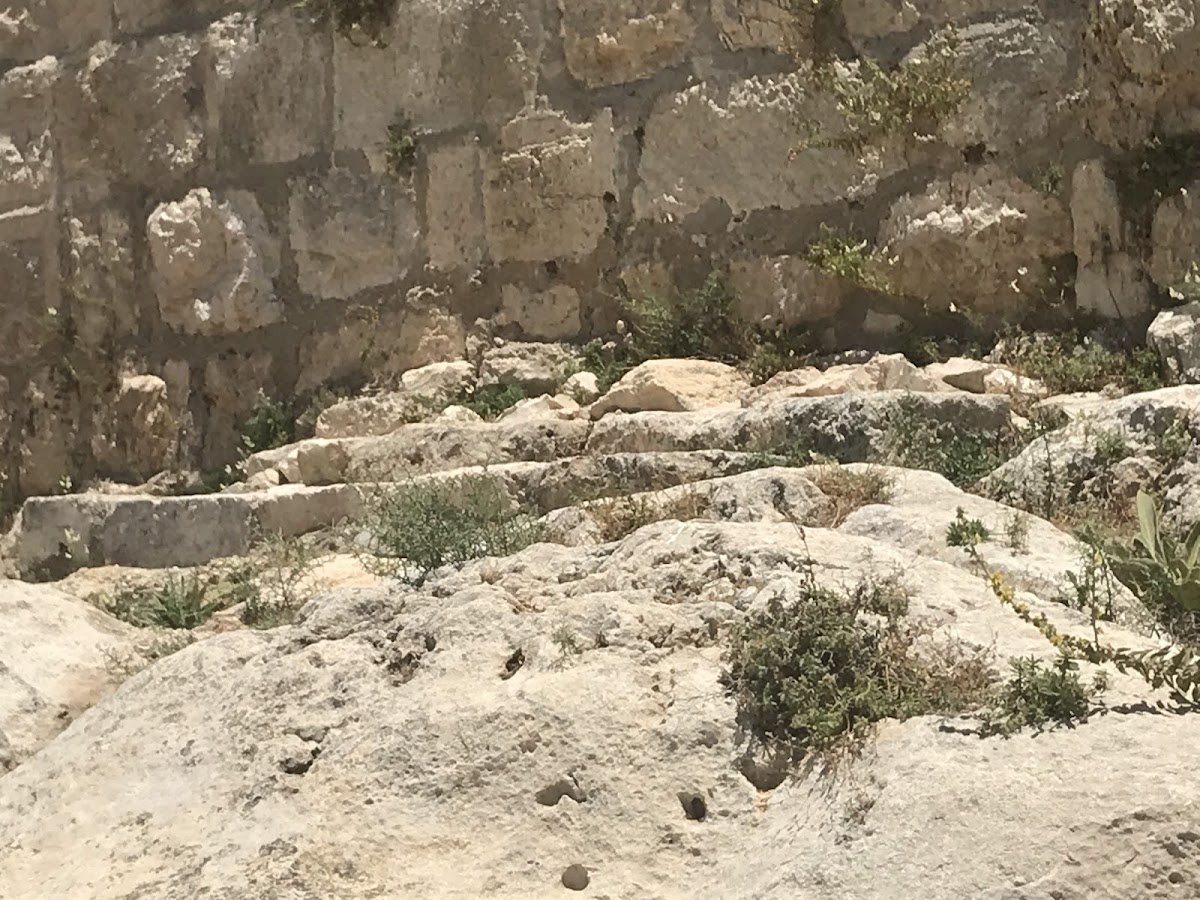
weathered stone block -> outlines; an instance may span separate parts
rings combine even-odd
[[[207,419],[202,454],[202,464],[207,468],[215,468],[234,462],[242,448],[241,439],[242,427],[263,395],[269,393],[274,381],[272,375],[272,358],[266,350],[248,353],[228,352],[211,359],[205,365],[204,397],[207,408]]]
[[[563,340],[577,336],[581,328],[581,306],[579,294],[572,286],[559,285],[544,291],[533,291],[517,285],[505,285],[501,292],[501,307],[496,319],[496,324],[517,326],[525,337],[533,340],[554,341]]]
[[[605,198],[615,199],[615,143],[610,112],[605,112],[589,125],[573,125],[556,113],[540,112],[516,119],[505,128],[503,136],[504,151],[488,160],[485,172],[484,202],[489,246],[493,259],[533,261],[584,257],[595,249],[607,226]]]
[[[381,48],[357,46],[341,38],[336,40],[334,54],[336,112],[335,135],[337,149],[366,149],[377,171],[381,170],[387,128],[401,113],[418,129],[445,131],[477,121],[498,123],[516,113],[536,91],[539,59],[544,39],[540,3],[530,0],[416,0],[404,4]]]
[[[283,314],[282,306],[275,298],[273,280],[280,270],[280,244],[271,234],[254,195],[243,191],[230,191],[214,196],[207,188],[192,190],[182,201],[160,205],[148,218],[147,235],[154,270],[153,279],[162,319],[175,330],[196,335],[252,330],[280,320]]]
[[[602,86],[634,81],[648,76],[661,69],[682,62],[695,32],[695,24],[682,0],[559,0],[562,17],[562,28],[568,66],[573,76],[591,86]]]
[[[1152,253],[1150,273],[1155,282],[1163,288],[1178,288],[1195,265],[1200,267],[1200,179],[1163,201],[1154,214],[1151,237]]]
[[[102,475],[132,478],[143,482],[166,468],[173,461],[179,435],[179,421],[170,406],[167,383],[156,376],[145,374],[122,377],[115,397],[106,397],[97,412],[97,420],[91,444],[93,456]]]
[[[815,322],[831,317],[839,310],[843,297],[843,288],[839,280],[816,268],[800,257],[791,255],[749,260],[736,260],[730,263],[729,281],[739,316],[746,323],[767,328]]]
[[[289,220],[300,286],[304,292],[322,298],[347,298],[369,288],[388,284],[402,278],[416,261],[420,237],[415,206],[411,198],[380,177],[357,174],[345,169],[334,169],[322,174],[298,179],[292,183]]]
[[[480,155],[477,143],[473,138],[468,143],[436,148],[427,153],[428,182],[425,209],[427,239],[430,263],[438,269],[474,268],[482,259],[485,247],[485,241],[482,199],[478,186],[480,169]]]
[[[212,140],[209,150],[219,166],[287,162],[322,150],[329,127],[326,121],[328,43],[300,11],[285,10],[256,17],[238,13],[214,23],[208,30],[207,43],[211,61],[206,94]]]
[[[212,17],[231,7],[250,7],[255,5],[255,0],[112,0],[112,10],[118,30],[127,35],[154,29],[160,30],[178,20],[181,27],[173,30],[182,30],[202,17]]]
[[[61,55],[68,51],[84,48],[111,35],[111,12],[109,4],[100,0],[17,0],[7,4],[0,12],[0,60],[19,62],[31,61],[47,55]]]
[[[131,223],[119,208],[86,201],[78,204],[66,200],[62,224],[64,249],[62,277],[64,292],[70,299],[70,311],[78,339],[87,347],[96,348],[104,345],[116,336],[131,337],[139,333],[135,268],[135,255]]]
[[[89,60],[72,76],[60,79],[56,93],[58,132],[63,164],[70,175],[96,175],[113,180],[146,185],[175,184],[193,174],[204,156],[205,127],[201,40],[191,36],[167,35],[140,42],[118,45],[104,41],[91,48]]]
[[[0,80],[0,211],[41,205],[48,200],[52,189],[53,147],[50,133],[52,88],[59,75],[57,60],[48,57],[33,65],[10,70]]]
[[[798,122],[810,122],[836,137],[839,119],[828,96],[817,94],[797,74],[784,77],[758,77],[724,86],[706,82],[659,100],[645,127],[644,148],[639,167],[641,182],[634,193],[634,209],[637,217],[673,221],[695,212],[709,200],[722,200],[734,213],[765,208],[789,209],[872,195],[878,180],[903,168],[903,157],[893,148],[870,148],[859,157],[835,148],[807,148],[792,156],[805,135]]]
[[[53,252],[51,216],[41,207],[0,214],[0,286],[0,365],[14,365],[32,359],[57,326],[58,301],[57,294],[57,261]]]

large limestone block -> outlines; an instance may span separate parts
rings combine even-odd
[[[521,387],[528,393],[554,392],[565,379],[569,371],[579,361],[576,353],[570,348],[560,344],[545,344],[512,342],[485,351],[481,360],[479,384],[483,386],[500,385],[512,385]]]
[[[428,184],[425,196],[426,239],[431,264],[438,269],[474,268],[482,259],[486,242],[482,198],[479,186],[481,162],[477,140],[473,138],[465,143],[437,147],[426,153]]]
[[[88,347],[97,348],[105,346],[119,335],[126,338],[138,335],[142,327],[139,317],[137,280],[133,226],[125,211],[103,198],[97,201],[87,198],[64,201],[61,219],[65,252],[62,259],[62,280],[64,294],[70,297],[70,312],[78,340]]]
[[[0,212],[41,205],[48,200],[52,189],[53,153],[50,130],[52,89],[60,74],[60,66],[54,58],[47,57],[32,65],[10,70],[0,78]]]
[[[559,114],[538,111],[511,121],[502,132],[503,151],[488,158],[484,174],[484,204],[488,242],[492,257],[497,260],[532,261],[583,257],[595,250],[608,225],[606,203],[615,199],[616,146],[611,111],[604,111],[591,124],[575,125]]]
[[[382,171],[388,126],[402,116],[417,130],[446,131],[480,121],[498,124],[517,112],[534,96],[543,41],[542,4],[531,0],[415,0],[400,5],[383,47],[361,46],[339,37],[334,46],[335,136],[337,149],[365,149],[376,171]]]
[[[53,231],[53,218],[45,206],[0,213],[0,347],[0,361],[11,366],[31,361],[60,326],[56,250]]]
[[[766,328],[818,322],[834,316],[840,308],[843,300],[843,283],[797,256],[786,255],[730,262],[729,285],[734,295],[739,316],[744,322]]]
[[[663,359],[646,361],[629,372],[600,399],[590,406],[590,414],[595,420],[613,411],[636,412],[656,410],[679,412],[737,405],[739,398],[750,386],[746,377],[736,369],[722,363],[703,360]]]
[[[786,397],[816,397],[866,391],[894,391],[898,390],[928,393],[944,392],[953,389],[934,374],[921,371],[901,354],[880,354],[862,364],[834,365],[823,371],[810,367],[780,372],[762,385],[743,394],[744,405],[758,405],[775,402]]]
[[[807,148],[792,156],[805,135],[798,123],[805,120],[837,130],[838,117],[829,97],[814,90],[800,74],[784,76],[761,76],[725,85],[715,81],[700,83],[679,93],[666,95],[656,103],[645,127],[644,148],[639,165],[640,183],[634,193],[634,207],[637,217],[674,220],[695,212],[712,199],[722,200],[734,213],[763,208],[788,209],[871,195],[879,179],[903,168],[902,156],[894,149],[869,149],[860,158],[836,148]]]
[[[800,51],[807,46],[812,20],[803,4],[787,4],[772,0],[711,0],[711,15],[724,44],[731,49],[741,50],[754,48],[778,51]]]
[[[112,16],[110,3],[99,0],[14,0],[0,9],[0,59],[25,63],[49,55],[56,56],[87,47],[111,35]],[[126,3],[140,0],[120,0]]]
[[[38,751],[82,712],[115,687],[116,681],[108,665],[108,656],[132,649],[134,629],[56,588],[0,579],[0,666],[0,776]]]
[[[206,40],[212,63],[206,93],[212,139],[209,150],[218,166],[287,162],[319,152],[326,143],[327,71],[330,53],[326,40],[301,11],[286,9],[256,17],[237,13],[211,25]]]
[[[505,285],[501,291],[501,308],[495,319],[496,325],[517,327],[525,337],[535,340],[556,341],[576,337],[582,328],[580,294],[570,285],[558,285],[543,291],[532,290],[518,285]]]
[[[1177,379],[1192,383],[1200,382],[1200,302],[1193,302],[1182,306],[1161,311],[1153,321],[1148,330],[1148,342],[1158,353],[1167,368]]]
[[[280,269],[280,245],[270,231],[255,197],[247,191],[228,191],[215,196],[206,187],[191,191],[182,201],[162,204],[150,215],[146,229],[153,266],[153,279],[162,318],[172,329],[191,334],[213,334],[253,330],[279,321],[283,315],[282,305],[276,300],[273,281]]]
[[[1150,273],[1155,282],[1162,288],[1179,288],[1194,267],[1200,266],[1200,179],[1162,202],[1154,214],[1151,237],[1152,250]]]
[[[1088,160],[1079,164],[1072,175],[1070,207],[1072,218],[1074,251],[1077,263],[1075,291],[1076,302],[1080,308],[1097,312],[1106,317],[1122,319],[1132,318],[1148,309],[1150,304],[1149,285],[1141,263],[1126,245],[1125,230],[1117,188],[1100,160]]]
[[[946,309],[950,304],[990,315],[1018,315],[1041,301],[1050,261],[1071,249],[1071,222],[1062,204],[991,165],[929,184],[923,193],[906,195],[895,202],[879,229],[878,244],[890,264],[885,274],[894,293],[933,302]]]
[[[696,30],[696,25],[684,0],[558,0],[562,15],[562,29],[568,67],[576,78],[593,87],[636,81],[684,60]]]
[[[291,185],[289,221],[301,290],[316,297],[345,299],[369,288],[385,285],[401,279],[415,262],[420,237],[415,206],[410,197],[382,178],[359,174],[338,167],[325,173],[298,178]]]
[[[168,35],[125,44],[101,42],[90,49],[88,58],[72,76],[60,79],[56,98],[59,145],[65,170],[73,175],[90,175],[126,183],[155,186],[179,184],[195,173],[205,154],[205,130],[203,48],[201,39],[187,35]]]
[[[112,476],[128,476],[141,483],[168,467],[175,457],[180,429],[179,419],[171,408],[167,383],[156,375],[143,374],[122,377],[115,397],[104,397],[97,416],[97,426],[91,442],[93,456],[102,474]]]

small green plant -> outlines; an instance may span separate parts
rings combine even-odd
[[[939,473],[959,487],[971,485],[1016,454],[1024,442],[1013,432],[987,433],[963,427],[953,423],[931,421],[926,407],[918,397],[910,394],[897,400],[885,414],[883,424],[888,437],[881,461],[909,468],[925,469]]]
[[[827,751],[855,743],[873,723],[885,718],[905,718],[926,714],[950,714],[977,707],[984,699],[994,676],[985,657],[950,645],[930,655],[915,652],[916,645],[930,634],[926,628],[906,618],[908,604],[904,591],[878,590],[868,584],[845,595],[815,586],[810,572],[799,595],[789,602],[773,597],[762,610],[748,616],[732,633],[722,682],[738,703],[742,720],[761,736],[782,741],[796,750]]]
[[[881,276],[879,260],[869,248],[868,241],[857,241],[834,233],[822,226],[822,236],[807,247],[805,257],[811,265],[833,276],[875,291],[886,293],[890,290],[886,277]]]
[[[814,84],[831,93],[844,120],[845,132],[833,138],[824,137],[819,126],[808,122],[802,124],[808,135],[800,147],[834,147],[853,153],[861,153],[866,146],[893,136],[908,138],[932,135],[970,97],[971,81],[963,75],[957,36],[952,30],[930,39],[922,56],[908,58],[892,71],[886,71],[870,58],[861,59],[857,73],[847,77],[843,68],[836,64],[818,66],[813,73]]]
[[[1053,196],[1057,195],[1063,184],[1065,177],[1065,170],[1062,164],[1057,162],[1052,162],[1041,167],[1033,175],[1032,184],[1039,192],[1048,196]]]
[[[502,486],[489,476],[462,476],[442,479],[428,479],[364,489],[365,526],[369,537],[367,566],[380,575],[401,575],[418,583],[443,565],[457,565],[480,557],[509,555],[543,539],[543,527],[534,517],[514,507]]]
[[[1094,340],[1076,333],[1026,335],[1018,332],[1009,335],[997,349],[998,360],[1022,374],[1040,380],[1054,394],[1098,391],[1110,384],[1139,392],[1163,387],[1164,381],[1161,361],[1153,350],[1142,348],[1131,350],[1111,350]]]
[[[1010,516],[1005,530],[1008,547],[1016,553],[1029,553],[1030,516],[1023,510],[1014,510]]]
[[[1139,572],[1145,582],[1159,586],[1169,603],[1179,610],[1189,612],[1200,612],[1200,521],[1196,522],[1182,539],[1163,530],[1161,508],[1152,496],[1140,490],[1135,501],[1140,531],[1134,541],[1137,555],[1130,554],[1122,560],[1124,570]]]
[[[377,46],[384,46],[383,37],[392,22],[397,0],[300,0],[299,5],[318,24],[332,22],[337,32],[351,41],[357,33],[361,33]]]
[[[968,518],[963,508],[959,507],[956,511],[956,517],[946,529],[946,542],[949,547],[974,547],[989,540],[991,536],[989,531],[982,521],[976,518]]]
[[[1126,435],[1123,431],[1116,429],[1101,429],[1093,432],[1094,442],[1094,453],[1097,465],[1102,469],[1111,469],[1113,465],[1130,456],[1133,451]]]
[[[635,494],[597,501],[587,505],[587,511],[596,525],[602,542],[610,542],[619,540],[650,524],[671,519],[686,521],[698,518],[705,512],[706,500],[697,490],[676,490],[670,499],[644,494]]]
[[[295,440],[295,420],[286,406],[281,402],[271,399],[260,393],[253,411],[241,427],[241,442],[243,451],[247,455],[284,446]]]
[[[385,149],[385,159],[388,172],[396,179],[402,181],[410,181],[417,166],[420,135],[406,118],[401,117],[387,127],[387,139]]]
[[[1035,657],[1016,659],[1011,662],[1013,676],[1001,687],[995,706],[982,715],[983,726],[981,732],[984,736],[1001,735],[1008,737],[1026,728],[1041,729],[1051,723],[1069,727],[1088,720],[1095,697],[1107,689],[1107,680],[1103,672],[1098,672],[1090,688],[1080,681],[1077,662],[1065,655],[1060,655],[1050,667]]]
[[[564,624],[557,629],[551,637],[552,641],[558,649],[561,658],[565,658],[582,653],[582,649],[577,635],[570,627]]]
[[[101,599],[101,607],[115,617],[138,627],[160,627],[174,629],[192,629],[204,623],[215,613],[237,601],[228,594],[214,591],[211,582],[198,573],[170,573],[164,582],[156,586],[123,587],[110,597]]]
[[[736,361],[744,356],[747,346],[747,330],[734,313],[734,298],[722,273],[712,272],[701,287],[670,298],[647,296],[631,299],[627,306],[631,330],[630,347],[638,361],[659,358],[701,358],[728,361]]]
[[[1188,418],[1180,417],[1173,420],[1169,426],[1160,433],[1155,434],[1152,452],[1154,458],[1169,468],[1175,466],[1183,460],[1192,447],[1193,439],[1190,432]]]
[[[596,339],[584,344],[580,352],[581,368],[596,375],[599,391],[604,394],[629,371],[637,365],[640,360],[625,345],[610,341],[603,341]]]
[[[518,385],[501,385],[497,384],[477,387],[459,397],[455,403],[475,412],[486,420],[493,420],[525,398],[525,391]]]
[[[297,537],[285,537],[280,533],[259,535],[253,562],[232,574],[235,582],[243,586],[242,623],[252,628],[267,629],[290,623],[300,608],[321,586],[314,574],[320,557],[309,544]]]

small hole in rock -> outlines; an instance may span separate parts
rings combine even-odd
[[[504,664],[504,670],[499,677],[505,680],[509,679],[519,671],[525,662],[525,656],[522,648],[517,648]]]
[[[557,262],[553,260],[545,262],[544,269],[548,276],[554,277],[558,275],[559,269]]]
[[[983,143],[976,143],[965,147],[962,151],[962,155],[964,160],[967,164],[976,165],[983,163],[987,154],[987,146]]]
[[[577,864],[573,864],[564,869],[561,879],[563,886],[571,890],[578,891],[582,891],[588,887],[590,880],[587,870],[584,866]]]
[[[616,195],[612,192],[604,192],[603,199],[606,204],[612,204],[616,202]]]
[[[426,634],[424,640],[426,650],[431,652],[437,648],[437,639],[432,635]]]
[[[682,792],[678,795],[686,816],[689,820],[696,821],[703,821],[707,815],[707,806],[705,801],[701,794]]]

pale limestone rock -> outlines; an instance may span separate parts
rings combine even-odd
[[[744,393],[742,399],[743,404],[749,406],[775,402],[784,397],[816,397],[863,391],[898,391],[937,392],[951,389],[935,374],[920,370],[900,354],[884,355],[880,354],[862,364],[847,364],[831,366],[823,372],[811,367],[780,372],[765,383]]]
[[[0,9],[0,58],[20,62],[29,62],[48,55],[56,56],[87,47],[110,36],[112,21],[109,3],[74,0],[19,0]]]
[[[92,453],[103,475],[124,476],[143,481],[165,469],[176,459],[180,429],[179,418],[171,408],[166,381],[156,376],[144,374],[122,376],[115,398],[105,398],[97,416],[97,426],[91,442]]]
[[[326,71],[330,56],[326,40],[298,9],[253,16],[237,13],[210,25],[206,41],[211,63],[205,97],[209,115],[210,155],[222,168],[246,164],[287,162],[319,152],[326,146]]]
[[[386,349],[388,356],[382,369],[386,372],[398,374],[412,369],[446,361],[460,361],[466,356],[467,330],[462,318],[454,309],[454,294],[435,288],[419,285],[410,289],[405,295],[403,316],[397,339]]]
[[[1043,398],[1049,395],[1050,391],[1043,383],[1036,379],[1021,375],[1003,367],[997,367],[984,376],[984,392],[991,394],[1003,394],[1015,397],[1030,397]]]
[[[731,49],[759,48],[778,51],[799,50],[809,44],[807,30],[811,27],[812,18],[802,6],[789,8],[772,0],[711,0],[711,14],[724,44]]]
[[[480,424],[484,422],[483,418],[477,413],[470,409],[459,405],[450,405],[429,420],[431,424]]]
[[[161,316],[173,329],[190,334],[215,334],[253,330],[277,322],[283,317],[283,306],[276,300],[273,280],[280,271],[280,243],[271,233],[255,197],[246,191],[229,191],[215,196],[206,188],[193,189],[182,201],[162,204],[151,214],[147,223],[147,234],[154,271],[153,278]]]
[[[0,211],[39,206],[49,200],[52,187],[53,146],[50,132],[52,91],[61,71],[56,59],[48,57],[32,65],[9,70],[0,80]]]
[[[474,268],[482,260],[486,244],[482,198],[478,185],[481,169],[480,153],[477,140],[473,138],[464,143],[437,147],[427,151],[428,186],[425,198],[426,239],[431,265],[438,269]]]
[[[795,256],[778,256],[766,258],[733,261],[730,266],[729,285],[736,299],[736,307],[740,318],[748,323],[769,328],[821,321],[835,315],[841,307],[843,296],[842,282]]]
[[[1161,288],[1180,288],[1194,267],[1200,267],[1200,179],[1162,202],[1155,211],[1151,235],[1152,253],[1149,270],[1151,277]]]
[[[941,380],[956,389],[974,393],[985,393],[985,377],[998,368],[998,364],[961,357],[955,357],[945,361],[925,366],[922,371],[930,377]]]
[[[520,423],[538,422],[548,419],[571,419],[579,416],[581,408],[579,404],[568,396],[545,394],[539,397],[529,398],[519,401],[499,416],[498,421],[511,424]]]
[[[635,412],[655,410],[678,412],[734,406],[740,396],[750,386],[746,377],[736,369],[723,363],[701,360],[681,360],[663,359],[646,361],[629,372],[589,408],[591,417],[596,420],[614,411]]]
[[[23,402],[25,413],[21,431],[19,474],[21,491],[27,495],[41,495],[61,492],[73,473],[72,455],[81,429],[83,415],[78,394],[63,388],[54,372],[39,371],[30,378],[24,391]]]
[[[366,151],[376,173],[383,171],[387,128],[402,114],[415,129],[441,132],[469,126],[477,121],[498,124],[518,112],[531,99],[538,85],[538,68],[545,38],[542,4],[527,0],[499,3],[494,0],[414,0],[395,16],[384,47],[361,46],[339,37],[334,44],[335,147],[341,149]]]
[[[570,285],[558,285],[544,291],[535,291],[521,286],[508,284],[501,289],[501,308],[494,321],[499,326],[514,325],[529,339],[547,341],[563,340],[577,336],[581,328],[581,304],[578,292]]]
[[[368,288],[389,284],[402,278],[414,262],[420,240],[414,204],[410,198],[379,178],[359,175],[345,169],[333,169],[324,174],[298,179],[292,184],[289,219],[301,290],[321,298],[346,299]]]
[[[67,172],[139,184],[173,184],[194,175],[205,153],[205,128],[203,104],[197,104],[194,98],[203,96],[202,44],[198,38],[184,35],[165,35],[140,42],[117,45],[106,41],[93,45],[86,63],[73,78],[61,78],[56,95],[58,137],[62,163]]]
[[[1071,212],[1073,222],[1074,248],[1077,264],[1075,295],[1079,307],[1097,312],[1106,317],[1123,319],[1136,316],[1149,308],[1150,298],[1149,286],[1140,260],[1127,249],[1120,202],[1115,183],[1109,178],[1101,160],[1088,160],[1077,165],[1072,177]]]
[[[356,437],[387,434],[404,425],[424,418],[434,410],[463,394],[474,383],[474,366],[464,361],[437,363],[405,372],[401,377],[401,390],[338,402],[324,410],[316,422],[317,437]]]
[[[982,314],[999,316],[1020,314],[1041,300],[1041,287],[1047,271],[1047,261],[1067,251],[1070,245],[1070,220],[1061,204],[991,165],[931,183],[922,195],[907,195],[894,203],[887,218],[881,224],[877,243],[889,263],[885,273],[893,292],[930,301],[947,308],[951,303]]]
[[[587,371],[576,373],[568,378],[563,385],[563,392],[579,403],[586,405],[591,403],[600,397],[599,380],[595,374]]]
[[[1193,302],[1182,306],[1161,311],[1150,325],[1147,336],[1149,345],[1156,350],[1166,367],[1177,379],[1192,383],[1200,382],[1200,302]]]
[[[695,23],[688,11],[686,0],[557,0],[562,13],[562,29],[568,68],[577,79],[593,87],[636,81],[682,61],[695,34]]]
[[[4,285],[4,302],[0,303],[0,357],[7,365],[32,364],[45,344],[51,340],[58,326],[57,314],[61,305],[58,288],[53,216],[45,206],[0,213],[0,284]]]
[[[514,385],[522,387],[527,393],[537,393],[557,390],[564,379],[566,371],[578,360],[572,349],[563,345],[513,342],[487,350],[483,354],[480,369],[479,386]]]
[[[31,585],[0,578],[0,619],[5,623],[0,632],[0,776],[35,753],[56,736],[77,716],[117,686],[118,680],[108,669],[108,656],[132,650],[135,629],[54,587]]]
[[[506,124],[502,132],[502,152],[489,155],[484,168],[484,205],[488,245],[495,260],[535,261],[583,257],[594,251],[607,227],[606,197],[615,198],[616,147],[611,111],[604,111],[591,124],[575,125],[559,114],[547,111],[531,112]]]
[[[132,224],[120,210],[107,205],[69,205],[62,220],[66,247],[62,270],[63,287],[71,298],[71,316],[80,341],[88,347],[103,347],[115,340],[138,335],[141,330],[137,306],[135,256]]]

